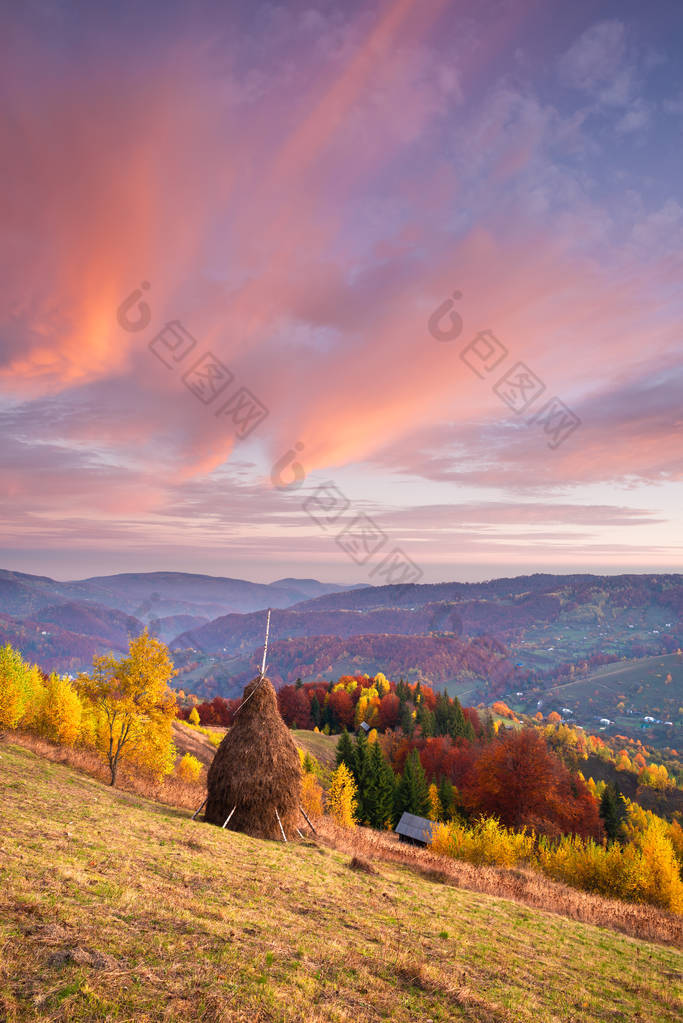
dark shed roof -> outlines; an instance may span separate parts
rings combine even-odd
[[[434,822],[424,818],[405,812],[404,811],[396,827],[395,831],[401,836],[426,844],[431,841],[432,833]]]

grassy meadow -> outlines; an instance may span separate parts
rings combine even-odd
[[[15,1021],[257,1021],[483,1021],[672,1021],[680,1019],[683,956],[672,946],[642,940],[493,895],[441,883],[397,859],[374,857],[368,871],[351,869],[349,850],[323,838],[287,844],[260,841],[191,821],[188,811],[153,802],[133,793],[109,789],[98,780],[5,741],[0,750],[0,1020]]]

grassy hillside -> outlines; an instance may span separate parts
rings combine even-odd
[[[0,1019],[11,1021],[244,1021],[451,1021],[650,1021],[662,1023],[680,1018],[682,956],[672,948],[651,944],[492,896],[435,883],[398,863],[380,862],[374,874],[350,870],[348,854],[309,842],[284,844],[258,841],[189,820],[189,814],[111,789],[64,766],[45,761],[25,749],[5,744],[0,749]]]
[[[683,737],[683,715],[680,709],[683,702],[683,658],[674,653],[609,664],[596,669],[586,677],[554,687],[551,700],[546,699],[546,705],[563,705],[573,710],[575,719],[582,723],[595,725],[596,717],[605,716],[615,723],[616,730],[640,735],[646,742],[652,733],[661,740],[668,739],[672,745],[680,744]],[[671,721],[673,726],[652,725],[644,729],[640,727],[646,714],[662,722]]]
[[[185,722],[175,721],[173,727],[174,740],[179,755],[190,753],[199,759],[205,766],[209,766],[215,754],[216,746],[212,744],[207,735],[189,726]],[[327,767],[334,767],[336,760],[336,751],[339,735],[330,736],[308,730],[293,730],[292,735],[297,746],[312,755],[322,764]],[[213,727],[209,730],[221,737],[225,734],[225,729]]]
[[[330,767],[336,766],[336,753],[339,735],[327,735],[307,730],[293,730],[292,735],[297,746],[305,752],[309,753],[325,766]]]

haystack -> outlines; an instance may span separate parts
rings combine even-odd
[[[208,772],[205,820],[222,826],[235,807],[228,828],[259,838],[282,840],[277,813],[288,839],[295,837],[300,821],[301,766],[298,752],[290,734],[279,713],[275,689],[266,677],[256,677],[244,690],[242,706],[218,748]]]

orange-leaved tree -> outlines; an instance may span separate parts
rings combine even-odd
[[[543,738],[534,727],[502,732],[483,749],[465,778],[462,787],[463,800],[468,810],[496,816],[505,826],[517,828],[527,825],[549,834],[572,832],[598,838],[602,832],[597,803],[585,782],[570,773],[557,756],[550,752]]]
[[[307,772],[302,775],[301,796],[301,802],[304,809],[309,817],[320,817],[323,813],[323,791],[321,786],[313,773]]]

